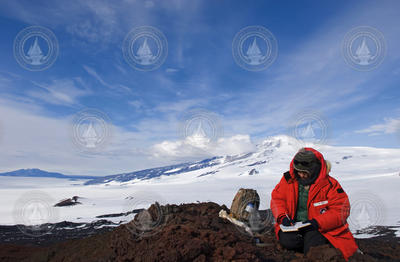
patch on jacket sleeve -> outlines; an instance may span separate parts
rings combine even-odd
[[[337,191],[339,193],[344,193],[344,190],[342,188],[338,188]]]
[[[319,206],[324,205],[328,203],[328,200],[326,200],[312,204],[315,206]]]

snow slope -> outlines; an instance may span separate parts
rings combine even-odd
[[[213,158],[196,163],[189,163],[162,168],[152,169],[120,175],[110,176],[105,179],[85,184],[86,180],[73,181],[51,178],[22,178],[0,177],[0,206],[0,224],[15,224],[19,221],[31,221],[20,217],[28,216],[21,209],[27,209],[26,199],[40,194],[47,204],[47,222],[63,221],[88,222],[98,219],[99,215],[119,213],[139,208],[145,208],[157,200],[160,204],[171,203],[187,203],[199,201],[211,201],[229,206],[237,190],[242,187],[256,189],[261,197],[261,209],[269,208],[271,192],[289,166],[290,161],[299,148],[296,140],[287,136],[275,136],[265,140],[258,146],[256,152],[235,156],[226,156]],[[337,179],[349,196],[352,206],[351,217],[348,219],[352,232],[375,225],[400,226],[400,202],[395,200],[398,196],[400,163],[400,150],[359,147],[314,146],[332,163],[331,176]],[[80,205],[58,208],[52,206],[60,200],[74,196],[82,197]],[[132,219],[133,214],[127,216],[121,215],[108,219],[118,223]],[[369,236],[361,231],[359,236]]]

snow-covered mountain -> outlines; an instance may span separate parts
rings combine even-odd
[[[269,209],[271,192],[289,166],[290,161],[301,146],[295,138],[281,135],[268,138],[258,145],[254,152],[233,156],[220,156],[193,163],[187,163],[97,178],[82,183],[72,184],[65,179],[23,178],[0,177],[0,194],[7,197],[0,198],[0,224],[15,224],[15,211],[22,199],[29,199],[32,187],[48,196],[49,205],[53,215],[53,222],[66,220],[73,222],[92,222],[107,214],[120,214],[109,216],[109,219],[118,224],[133,219],[125,214],[130,210],[144,208],[157,201],[161,204],[169,203],[174,204],[210,201],[229,206],[237,190],[242,187],[256,189],[261,198],[260,209]],[[320,146],[313,145],[332,163],[331,176],[336,178],[349,196],[352,206],[352,214],[348,221],[353,231],[373,225],[400,226],[400,201],[392,201],[398,197],[400,162],[400,150],[362,147],[341,147],[324,145]],[[81,204],[68,207],[52,207],[57,201],[79,195]]]
[[[258,145],[255,152],[232,156],[220,156],[191,163],[187,163],[120,174],[97,178],[87,181],[84,185],[92,185],[96,184],[109,185],[119,185],[138,184],[183,182],[184,181],[188,183],[206,179],[206,177],[221,178],[233,178],[238,176],[279,177],[288,170],[290,161],[301,145],[297,140],[288,136],[282,135],[269,138]],[[342,147],[323,145],[306,145],[313,147],[321,152],[325,158],[332,163],[332,175],[346,180],[394,175],[400,171],[400,150],[396,149],[385,149],[362,147]]]
[[[118,182],[139,181],[148,180],[162,176],[169,176],[201,169],[208,167],[213,166],[219,163],[219,157],[212,157],[214,158],[207,159],[197,162],[193,162],[174,165],[143,170],[132,172],[106,176],[102,177],[98,177],[85,182],[85,185],[89,185],[107,183],[114,181],[114,182]]]
[[[116,185],[137,184],[141,182],[150,183],[157,181],[159,183],[169,178],[168,180],[184,179],[192,176],[192,174],[198,174],[194,177],[201,177],[210,176],[218,172],[225,170],[226,167],[235,166],[241,170],[246,170],[246,167],[251,167],[247,173],[252,175],[259,173],[256,168],[274,165],[278,164],[270,162],[277,157],[275,153],[279,152],[284,155],[290,152],[296,152],[295,148],[298,144],[297,140],[287,136],[277,136],[266,140],[261,144],[257,146],[257,151],[233,156],[218,156],[200,161],[185,163],[162,167],[155,168],[101,177],[97,177],[84,183],[86,185],[94,185],[98,184],[109,185]],[[237,175],[244,175],[245,172]]]

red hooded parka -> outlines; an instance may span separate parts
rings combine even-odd
[[[315,219],[318,223],[320,233],[335,247],[341,251],[346,261],[358,248],[358,247],[349,228],[346,220],[350,213],[350,205],[347,194],[343,190],[339,183],[333,178],[329,176],[329,172],[326,162],[321,153],[314,149],[310,148],[305,148],[305,150],[313,152],[321,164],[321,169],[318,177],[314,183],[310,186],[307,205],[308,209],[308,219]],[[271,209],[276,221],[275,232],[278,239],[279,226],[286,213],[291,219],[295,218],[298,201],[298,183],[295,177],[293,163],[293,159],[290,164],[290,171],[285,174],[272,192],[271,203]]]

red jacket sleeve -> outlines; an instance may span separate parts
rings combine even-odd
[[[330,231],[335,229],[346,224],[346,220],[350,213],[350,205],[348,197],[340,185],[336,180],[329,176],[329,180],[331,181],[332,185],[328,192],[327,196],[328,202],[327,211],[313,218],[318,222],[320,229],[322,232],[326,231]]]
[[[287,211],[286,202],[286,197],[285,190],[281,189],[285,187],[285,183],[287,183],[284,177],[280,180],[280,181],[275,187],[271,194],[271,202],[270,204],[271,210],[276,222],[280,224],[283,217]]]

